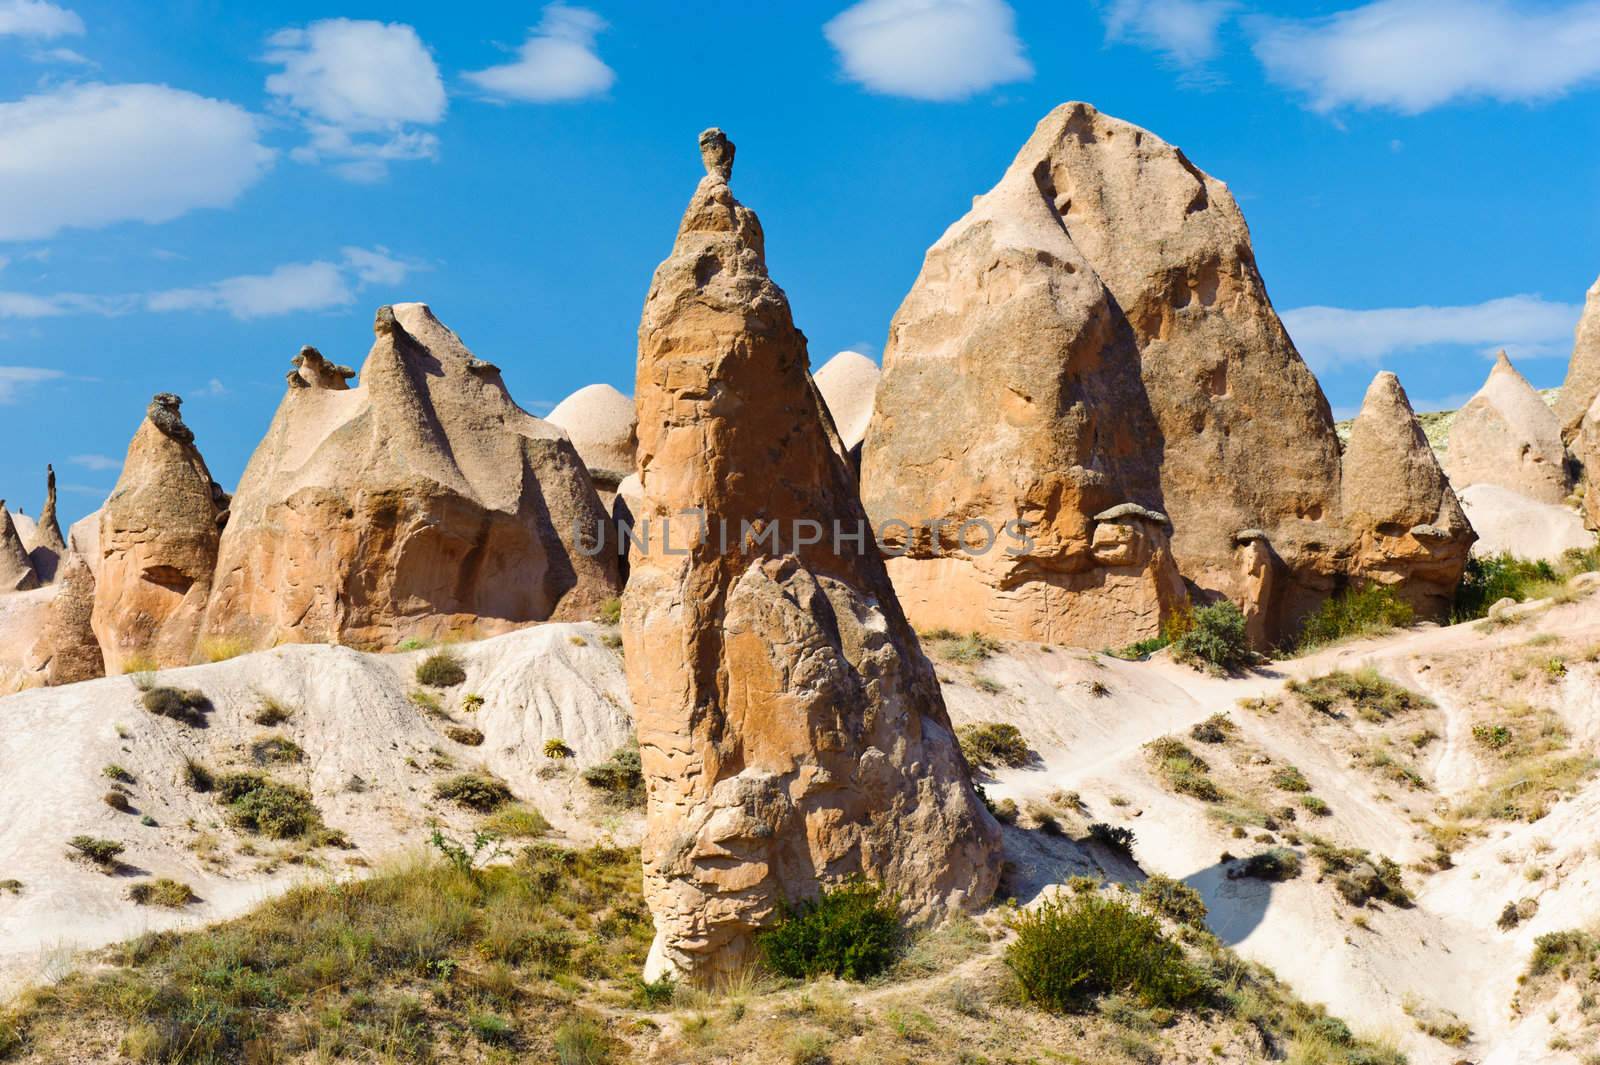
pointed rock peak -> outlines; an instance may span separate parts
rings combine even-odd
[[[1403,411],[1406,417],[1414,416],[1414,409],[1397,375],[1389,371],[1382,371],[1376,375],[1366,392],[1361,410],[1358,417],[1367,416],[1368,412],[1379,413],[1388,413]]]
[[[708,175],[719,178],[724,182],[730,181],[732,172],[736,148],[734,144],[720,128],[712,127],[702,132],[699,137],[699,145],[703,162]]]
[[[29,590],[38,586],[38,580],[20,535],[3,499],[0,499],[0,592]]]
[[[65,550],[65,541],[60,528],[57,515],[57,493],[56,476],[52,465],[47,464],[47,490],[45,503],[38,522],[40,542],[60,550]]]

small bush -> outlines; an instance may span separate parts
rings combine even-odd
[[[1332,810],[1328,803],[1319,797],[1312,795],[1304,795],[1299,800],[1300,806],[1317,817],[1324,817],[1331,816]]]
[[[307,791],[253,772],[237,772],[224,775],[216,780],[217,799],[226,806],[234,823],[243,829],[274,839],[302,838],[323,827],[320,812]]]
[[[442,782],[435,787],[434,794],[436,798],[453,802],[482,813],[491,813],[515,799],[507,785],[497,779],[480,773],[465,773]]]
[[[149,712],[192,726],[204,726],[205,716],[213,710],[209,699],[199,691],[161,686],[152,688],[143,694],[142,703]]]
[[[1141,902],[1148,911],[1178,923],[1204,929],[1208,910],[1200,892],[1181,881],[1155,873],[1140,884],[1139,893]]]
[[[444,728],[445,735],[451,740],[459,744],[472,747],[481,746],[485,740],[484,734],[476,728],[455,725],[451,725]]]
[[[1337,706],[1350,704],[1362,719],[1375,723],[1386,721],[1404,712],[1433,706],[1432,700],[1385,679],[1373,668],[1363,668],[1354,672],[1338,671],[1305,681],[1290,681],[1285,687],[1314,710],[1327,716],[1338,717]]]
[[[1237,730],[1237,727],[1231,720],[1227,713],[1219,711],[1191,728],[1190,737],[1198,741],[1209,744],[1225,744]]]
[[[1005,962],[1017,978],[1028,1001],[1057,1013],[1081,1008],[1097,996],[1114,993],[1132,993],[1145,1007],[1178,1007],[1197,997],[1204,985],[1203,977],[1188,961],[1181,947],[1163,935],[1158,920],[1117,900],[1087,893],[1065,898],[1053,897],[1034,909],[1021,912],[1013,922],[1016,938],[1005,952]]]
[[[1325,601],[1316,613],[1305,622],[1296,650],[1301,655],[1311,650],[1343,639],[1379,635],[1410,624],[1414,619],[1414,611],[1409,605],[1399,600],[1391,588],[1375,583],[1345,590]]]
[[[632,805],[642,805],[645,797],[641,760],[638,748],[632,744],[617,749],[607,761],[590,766],[582,771],[582,779],[590,786],[609,793],[613,800]]]
[[[441,700],[436,694],[419,689],[416,689],[408,693],[408,700],[424,714],[437,719],[448,719]]]
[[[1230,878],[1246,878],[1277,882],[1293,879],[1303,870],[1300,855],[1288,848],[1274,847],[1244,859],[1242,864],[1229,871]]]
[[[199,793],[210,793],[215,786],[215,778],[212,772],[206,765],[186,755],[182,772],[184,783],[193,791]]]
[[[103,868],[111,868],[116,865],[120,856],[126,849],[124,844],[116,841],[84,835],[77,835],[68,840],[68,846],[81,857]]]
[[[937,629],[923,635],[931,644],[933,653],[942,659],[959,664],[971,665],[986,660],[1002,650],[1002,643],[989,636],[975,631],[964,635],[945,629]]]
[[[1310,784],[1299,769],[1291,765],[1282,767],[1273,773],[1272,778],[1273,785],[1281,790],[1298,793],[1305,793],[1311,790]]]
[[[596,619],[599,623],[610,626],[615,626],[619,624],[621,619],[622,606],[620,598],[612,597],[601,603],[597,613]]]
[[[292,718],[293,711],[274,698],[257,692],[258,708],[252,719],[257,724],[264,727],[275,727]]]
[[[8,878],[4,879],[0,879],[0,891],[14,896],[22,894],[24,887],[23,881],[13,878]]]
[[[464,682],[466,678],[464,666],[458,657],[449,650],[439,650],[424,659],[417,665],[415,673],[418,682],[428,687],[439,688],[453,687]]]
[[[557,1065],[607,1065],[611,1060],[611,1043],[604,1030],[591,1020],[576,1018],[563,1022],[556,1030],[554,1037]]]
[[[482,827],[484,831],[505,838],[531,838],[544,835],[550,828],[548,821],[537,809],[521,804],[502,807],[484,821]]]
[[[885,897],[879,887],[856,877],[835,887],[824,890],[818,899],[782,907],[778,921],[758,935],[757,944],[764,963],[777,974],[796,979],[809,979],[825,975],[861,982],[886,970],[897,957],[904,938],[896,899]]]
[[[1256,656],[1249,647],[1244,617],[1238,606],[1230,601],[1224,600],[1194,611],[1194,627],[1173,642],[1173,653],[1177,660],[1220,675],[1236,672],[1256,661]]]
[[[1530,957],[1526,973],[1527,977],[1536,977],[1577,964],[1593,962],[1600,951],[1600,941],[1590,934],[1577,930],[1562,930],[1545,934],[1536,938],[1533,952]]]
[[[1538,597],[1563,581],[1562,576],[1547,560],[1531,561],[1515,558],[1507,552],[1495,556],[1470,558],[1457,588],[1451,619],[1453,624],[1486,618],[1492,605],[1505,597],[1521,602]]]
[[[1192,796],[1206,802],[1219,802],[1225,796],[1209,777],[1209,765],[1176,737],[1164,736],[1145,744],[1146,754],[1156,771],[1173,791]]]
[[[129,888],[129,898],[138,905],[151,905],[175,909],[184,907],[195,901],[196,897],[189,885],[166,878],[159,878],[152,881],[140,881]]]
[[[1498,724],[1478,723],[1473,725],[1471,731],[1474,741],[1486,749],[1493,751],[1498,751],[1510,745],[1514,737],[1512,730],[1504,724]]]
[[[468,693],[462,697],[461,707],[464,712],[469,713],[475,713],[482,709],[485,703],[484,697],[477,693]]]
[[[135,776],[119,764],[111,763],[102,768],[102,775],[113,782],[132,785],[136,782]]]
[[[1111,850],[1130,858],[1136,839],[1133,830],[1120,826],[1112,826],[1104,822],[1095,822],[1089,826],[1089,838]]]
[[[291,764],[303,761],[305,756],[303,749],[288,737],[277,735],[259,736],[249,745],[252,758],[258,765]]]
[[[103,802],[109,807],[120,812],[131,812],[132,808],[127,795],[120,790],[112,789],[103,794]]]
[[[1140,660],[1168,646],[1170,641],[1162,635],[1145,639],[1117,650],[1112,650],[1108,653],[1113,657],[1126,660]]]
[[[508,1045],[514,1041],[515,1031],[511,1023],[496,1014],[471,1014],[468,1020],[468,1025],[477,1039],[489,1045]]]
[[[553,738],[545,741],[543,748],[543,752],[546,758],[557,760],[567,759],[573,757],[574,752],[562,739]]]
[[[969,763],[975,767],[985,769],[1001,766],[1017,767],[1027,764],[1033,756],[1018,727],[1008,723],[984,722],[964,726],[957,730],[958,742]]]
[[[1404,887],[1402,870],[1396,862],[1384,856],[1373,856],[1368,851],[1352,848],[1341,848],[1320,840],[1313,843],[1311,852],[1323,877],[1331,877],[1335,888],[1348,904],[1364,907],[1370,900],[1385,901],[1397,906],[1408,907],[1413,903],[1409,891]]]

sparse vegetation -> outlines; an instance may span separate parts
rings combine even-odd
[[[417,681],[424,686],[435,688],[447,688],[462,684],[466,679],[465,669],[460,659],[447,648],[430,654],[417,665],[415,673]]]
[[[536,808],[520,804],[504,805],[484,820],[482,827],[484,831],[508,839],[540,837],[550,830],[549,822]]]
[[[1600,938],[1585,931],[1570,929],[1547,933],[1536,938],[1526,971],[1526,978],[1533,978],[1556,972],[1568,974],[1580,965],[1591,965],[1600,960]]]
[[[1246,878],[1277,882],[1293,879],[1299,876],[1303,867],[1300,855],[1293,850],[1283,847],[1274,847],[1252,855],[1228,871],[1229,878]]]
[[[862,982],[886,970],[899,955],[904,935],[896,900],[883,894],[879,887],[857,877],[823,891],[818,898],[783,907],[776,922],[758,936],[757,943],[763,963],[774,972],[793,979],[810,979],[825,975]]]
[[[1519,559],[1505,553],[1485,558],[1470,558],[1457,591],[1451,621],[1457,623],[1485,618],[1494,604],[1505,597],[1520,602],[1551,597],[1561,593],[1570,579],[1580,573],[1600,570],[1600,548],[1573,549],[1566,552],[1556,565],[1544,560],[1534,561]]]
[[[1209,777],[1210,765],[1175,736],[1164,736],[1151,741],[1145,745],[1147,757],[1155,771],[1170,789],[1178,793],[1192,796],[1206,802],[1220,802],[1224,797],[1223,793]]]
[[[291,718],[293,711],[278,700],[264,693],[256,692],[257,710],[251,719],[258,725],[269,728],[278,726]]]
[[[1202,974],[1189,963],[1181,946],[1163,936],[1158,920],[1119,901],[1089,892],[1065,897],[1059,895],[1013,917],[1016,938],[1005,952],[1006,965],[1017,978],[1027,1000],[1054,1013],[1080,1010],[1097,997],[1115,993],[1130,993],[1147,1007],[1177,1007],[1196,999],[1205,984]]]
[[[637,746],[630,744],[616,750],[607,761],[590,766],[583,770],[582,777],[587,784],[608,794],[613,801],[630,806],[644,805],[645,792],[640,755]]]
[[[1103,822],[1094,822],[1089,827],[1089,838],[1115,852],[1130,858],[1136,839],[1133,831],[1123,826],[1113,826]]]
[[[572,749],[564,740],[557,738],[552,738],[545,741],[543,748],[543,752],[546,758],[558,760],[572,758],[574,753]]]
[[[1154,914],[1180,924],[1203,930],[1206,926],[1207,908],[1199,891],[1181,881],[1158,874],[1152,874],[1138,886],[1141,905]]]
[[[131,812],[132,808],[126,792],[113,788],[105,793],[102,798],[105,805],[119,812]]]
[[[1173,641],[1173,653],[1177,660],[1219,675],[1233,673],[1255,662],[1257,657],[1249,647],[1244,617],[1238,606],[1229,600],[1224,600],[1194,611],[1194,627]]]
[[[178,909],[188,905],[195,901],[196,897],[189,885],[167,878],[160,878],[150,881],[141,881],[132,885],[129,890],[129,898],[136,904]]]
[[[302,748],[288,737],[280,735],[268,735],[255,738],[250,745],[251,756],[257,765],[294,764],[304,760],[305,754]]]
[[[185,756],[182,772],[182,777],[185,784],[193,791],[199,793],[209,793],[215,788],[215,778],[213,773],[206,765],[190,756]]]
[[[978,768],[987,769],[999,766],[1017,767],[1027,764],[1034,756],[1018,728],[1010,723],[994,722],[982,722],[961,727],[957,731],[958,742],[969,763]]]
[[[1295,653],[1300,654],[1346,639],[1375,636],[1409,625],[1414,619],[1414,610],[1397,597],[1391,588],[1377,584],[1366,584],[1344,590],[1323,602],[1319,610],[1305,622]]]
[[[217,800],[226,807],[233,823],[244,830],[273,839],[300,839],[311,835],[324,827],[320,812],[305,789],[277,781],[259,772],[228,772],[215,780]]]
[[[481,746],[485,740],[484,734],[480,730],[471,727],[456,725],[448,725],[444,730],[446,736],[452,741],[465,746],[474,747]]]
[[[25,886],[22,881],[14,878],[0,879],[0,891],[15,896],[22,894]]]
[[[483,696],[477,693],[467,693],[462,697],[461,707],[464,713],[477,713],[485,705],[485,700]]]
[[[1311,856],[1318,864],[1321,878],[1332,878],[1335,889],[1350,905],[1363,906],[1372,901],[1381,901],[1402,907],[1409,907],[1413,901],[1404,884],[1401,867],[1389,857],[1372,855],[1369,851],[1352,848],[1342,848],[1322,840],[1314,840],[1311,849]]]
[[[206,717],[212,710],[212,703],[203,693],[193,690],[159,686],[145,691],[141,700],[145,709],[154,714],[197,727],[204,726]]]
[[[923,640],[928,643],[933,654],[946,661],[966,665],[974,665],[991,657],[1002,650],[1000,642],[982,633],[972,632],[963,635],[948,629],[935,629],[923,634]]]
[[[113,763],[103,767],[101,776],[118,783],[130,785],[135,784],[135,776],[121,765]]]
[[[1337,671],[1305,681],[1288,681],[1284,687],[1314,711],[1332,717],[1339,717],[1338,708],[1348,705],[1364,720],[1373,723],[1383,722],[1408,711],[1433,706],[1432,701],[1404,687],[1386,680],[1373,668],[1363,668],[1353,672]]]
[[[1332,810],[1328,803],[1319,797],[1312,795],[1303,795],[1299,801],[1301,807],[1317,817],[1326,817],[1331,816]]]
[[[464,773],[442,782],[435,787],[434,794],[436,798],[453,802],[481,813],[492,813],[514,800],[514,796],[503,782],[484,773]]]
[[[1311,792],[1311,785],[1298,768],[1289,764],[1279,768],[1272,775],[1271,779],[1273,786],[1281,790],[1297,793]]]
[[[1237,732],[1237,726],[1225,711],[1214,714],[1193,726],[1190,731],[1190,736],[1197,741],[1209,744],[1224,744]]]
[[[242,638],[227,636],[211,636],[201,640],[198,647],[199,657],[210,663],[225,661],[247,653],[251,650],[249,643]]]
[[[620,598],[612,597],[602,602],[598,610],[596,620],[603,625],[615,626],[620,623],[622,607]]]
[[[116,868],[121,854],[126,850],[125,845],[117,841],[85,835],[77,835],[68,840],[68,847],[80,857],[105,870]]]

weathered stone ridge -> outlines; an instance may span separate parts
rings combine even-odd
[[[1587,291],[1585,306],[1575,331],[1574,347],[1567,373],[1555,406],[1555,411],[1564,439],[1570,441],[1576,438],[1583,425],[1586,414],[1595,400],[1600,397],[1600,278]]]
[[[1484,385],[1456,415],[1445,457],[1445,470],[1457,491],[1475,484],[1495,484],[1541,502],[1562,503],[1573,488],[1571,461],[1562,441],[1560,421],[1541,396],[1501,350]]]
[[[794,325],[785,295],[767,276],[761,223],[729,190],[734,145],[712,129],[700,140],[707,171],[687,207],[672,254],[656,271],[641,320],[636,391],[641,492],[634,517],[650,524],[648,549],[635,552],[623,606],[625,657],[649,794],[644,859],[646,892],[658,928],[647,975],[676,973],[699,981],[739,969],[748,959],[750,937],[786,900],[813,895],[825,883],[860,872],[897,894],[918,918],[982,904],[994,889],[998,868],[998,828],[978,801],[950,727],[935,675],[901,612],[870,534],[861,549],[837,551],[827,542],[780,553],[739,538],[743,524],[788,526],[798,518],[865,528],[866,519],[842,447],[809,376],[805,338]],[[695,509],[735,530],[731,550],[710,534],[680,554],[665,553],[665,521],[675,521],[675,546],[687,543],[683,515]]]

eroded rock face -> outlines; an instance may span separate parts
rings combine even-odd
[[[635,406],[632,400],[608,384],[593,384],[578,390],[555,407],[545,420],[565,430],[589,472],[603,504],[608,510],[617,493],[617,486],[634,471],[636,442]]]
[[[1584,502],[1585,519],[1589,528],[1600,531],[1600,395],[1597,395],[1581,424],[1580,432],[1575,441],[1574,450],[1585,471],[1586,483]]]
[[[873,360],[857,352],[845,350],[838,353],[826,362],[814,375],[814,381],[823,398],[846,450],[853,450],[861,444],[871,420],[877,388],[882,372]]]
[[[21,591],[38,587],[39,582],[20,534],[4,501],[0,499],[0,592]]]
[[[179,411],[181,399],[169,393],[157,394],[132,440],[118,481],[100,514],[99,559],[91,622],[108,672],[120,673],[131,658],[149,659],[162,668],[190,663],[217,559],[221,497]]]
[[[1503,351],[1499,354],[1485,384],[1455,416],[1445,457],[1445,469],[1455,490],[1482,483],[1498,485],[1541,502],[1561,503],[1572,490],[1571,472],[1558,418],[1531,384],[1517,371]]]
[[[1476,536],[1437,460],[1396,375],[1386,372],[1376,375],[1353,426],[1342,464],[1342,518],[1356,540],[1351,569],[1353,576],[1390,586],[1423,617],[1440,618],[1447,614]]]
[[[1556,417],[1561,426],[1563,439],[1570,441],[1576,438],[1584,422],[1585,416],[1593,402],[1600,397],[1600,279],[1588,290],[1584,311],[1576,328],[1574,348],[1567,374],[1555,406]]]
[[[1098,643],[1152,635],[1178,598],[1169,557],[1203,595],[1233,597],[1275,639],[1317,605],[1343,567],[1350,539],[1338,522],[1339,447],[1327,403],[1273,310],[1254,262],[1244,220],[1226,187],[1148,132],[1073,102],[1046,115],[1001,181],[935,244],[891,327],[874,418],[863,449],[863,495],[875,520],[934,512],[959,522],[971,514],[1014,516],[1034,523],[1040,544],[1018,560],[926,561],[918,547],[891,569],[916,623],[935,624],[927,608],[955,580],[974,626],[1002,635]],[[1144,528],[1143,567],[1108,567],[1095,555],[1096,514],[1121,502],[1134,502],[1171,519]],[[1263,557],[1241,558],[1238,535],[1248,529],[1266,540]],[[1281,570],[1269,579],[1256,570],[1268,555]],[[1270,588],[1271,603],[1250,599]]]
[[[478,359],[421,303],[380,308],[373,345],[355,389],[345,388],[345,367],[328,373],[325,360],[302,351],[274,421],[246,468],[232,503],[206,619],[207,636],[237,638],[256,648],[280,642],[330,642],[386,648],[409,636],[490,635],[535,621],[586,618],[619,589],[614,551],[587,556],[573,542],[576,528],[593,538],[604,513],[575,450],[564,434],[515,406],[495,366]]]
[[[866,519],[841,447],[809,377],[805,338],[794,326],[786,298],[766,272],[761,224],[729,191],[734,146],[713,129],[701,141],[707,171],[684,215],[673,253],[656,271],[640,325],[637,401],[641,493],[635,518],[650,521],[648,550],[634,552],[622,619],[626,663],[649,794],[644,860],[646,892],[658,930],[646,975],[673,973],[701,981],[746,963],[750,938],[784,900],[814,895],[822,884],[859,871],[901,897],[912,914],[923,918],[984,902],[995,887],[999,854],[997,826],[978,801],[951,730],[934,673],[901,612],[869,533],[861,542],[800,544],[792,532],[796,518],[864,530]],[[696,540],[692,507],[705,514],[708,535],[679,554],[668,554],[664,522],[670,520],[673,552]],[[753,531],[776,529],[782,545],[743,537],[746,521]]]
[[[47,465],[47,490],[45,503],[32,536],[27,544],[31,563],[42,584],[56,580],[60,560],[66,552],[66,547],[57,516],[57,502],[56,479],[52,465]]]

